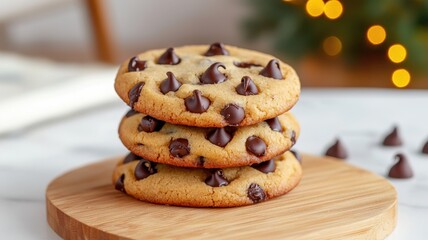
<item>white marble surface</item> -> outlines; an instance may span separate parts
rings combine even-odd
[[[391,180],[396,187],[399,195],[398,226],[389,239],[427,239],[428,231],[426,224],[428,220],[428,156],[423,156],[419,152],[424,141],[428,139],[428,91],[380,90],[319,90],[305,89],[299,102],[293,111],[301,123],[302,131],[301,137],[295,148],[303,152],[322,155],[329,144],[338,136],[342,139],[350,154],[350,162],[383,176],[393,162],[394,153],[404,152],[410,160],[416,176],[409,180]],[[117,100],[94,109],[11,133],[0,136],[0,239],[41,239],[46,240],[59,238],[46,224],[44,191],[49,181],[64,172],[76,167],[108,157],[126,153],[117,136],[117,127],[119,120],[127,109],[124,104]],[[385,133],[389,131],[394,124],[399,125],[405,144],[402,148],[386,148],[378,145]]]

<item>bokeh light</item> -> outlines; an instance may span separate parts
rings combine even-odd
[[[342,43],[339,38],[338,38],[335,36],[330,36],[323,41],[323,49],[327,55],[332,56],[338,55],[341,52],[342,48]]]
[[[367,32],[367,37],[368,41],[374,45],[376,45],[380,44],[384,42],[386,38],[386,32],[384,28],[382,26],[378,25],[374,25],[370,27]]]
[[[309,15],[313,17],[317,17],[321,15],[323,15],[322,14],[324,10],[324,4],[323,0],[308,0],[306,4],[306,10]]]
[[[342,3],[337,0],[331,0],[326,3],[325,4],[324,8],[324,12],[327,18],[331,19],[335,19],[339,18],[342,15],[343,9]]]
[[[403,88],[409,85],[411,78],[410,73],[405,69],[398,69],[394,71],[392,75],[392,81],[395,86],[399,88]]]
[[[399,63],[404,61],[407,55],[407,52],[404,46],[400,44],[393,44],[388,50],[388,56],[391,61],[395,63]]]

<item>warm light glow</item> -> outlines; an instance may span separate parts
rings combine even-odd
[[[402,88],[408,86],[410,82],[411,78],[410,73],[405,69],[397,69],[399,70],[395,70],[392,75],[392,81],[395,86],[399,88]]]
[[[324,10],[324,4],[323,0],[308,0],[306,4],[306,10],[309,15],[313,17],[317,17],[321,15],[323,15],[322,14]]]
[[[382,26],[378,25],[374,25],[370,27],[367,32],[367,38],[369,42],[375,45],[376,45],[380,44],[384,42],[386,38],[386,32],[384,28]]]
[[[405,60],[407,53],[407,52],[403,45],[399,44],[393,44],[388,50],[388,56],[391,61],[395,63],[399,63]]]
[[[340,53],[342,49],[342,44],[339,38],[338,38],[334,36],[329,36],[331,37],[326,38],[323,43],[323,49],[327,55],[332,56],[334,56]]]
[[[328,19],[336,19],[340,17],[343,11],[343,7],[341,3],[337,0],[331,0],[327,2],[324,7],[324,12]]]

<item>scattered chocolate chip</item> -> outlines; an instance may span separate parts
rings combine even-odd
[[[402,145],[402,141],[399,135],[398,128],[396,125],[391,132],[385,137],[382,144],[385,146],[400,146]]]
[[[270,119],[266,120],[266,122],[273,131],[275,131],[282,132],[283,130],[283,129],[280,122],[278,117],[277,117]]]
[[[296,133],[293,129],[291,132],[290,140],[292,143],[292,145],[295,145],[296,141]]]
[[[259,67],[263,66],[262,65],[253,63],[245,62],[236,62],[232,63],[237,67],[242,68]]]
[[[175,53],[173,48],[168,48],[159,58],[157,62],[159,64],[163,64],[174,65],[179,64],[181,60]]]
[[[276,168],[276,164],[274,160],[272,159],[270,160],[256,164],[253,164],[252,167],[264,173],[267,173],[274,172]]]
[[[212,44],[211,44],[209,48],[205,54],[205,56],[223,55],[229,55],[229,52],[227,51],[222,43],[217,42]]]
[[[115,185],[115,189],[120,191],[126,193],[126,192],[124,184],[125,174],[123,174],[116,180]]]
[[[257,86],[256,86],[251,78],[247,76],[245,76],[241,79],[241,83],[236,87],[236,91],[238,94],[247,96],[250,95],[254,95],[258,94],[258,91]]]
[[[225,75],[218,70],[219,67],[226,69],[225,65],[223,63],[217,62],[208,67],[208,68],[202,75],[200,78],[200,82],[203,84],[215,84],[223,82],[227,79]]]
[[[266,199],[266,195],[264,191],[259,185],[255,183],[251,183],[248,189],[247,194],[250,199],[255,203],[261,202],[262,201]]]
[[[395,158],[397,162],[393,165],[389,171],[388,176],[392,178],[397,178],[402,179],[409,178],[413,177],[413,172],[409,162],[405,156],[402,154],[400,153],[396,155]]]
[[[196,113],[201,113],[206,112],[210,105],[210,100],[207,98],[203,96],[202,97],[201,91],[197,90],[193,90],[193,95],[186,98],[185,100],[185,104],[186,108],[189,112]]]
[[[205,162],[205,158],[201,156],[199,157],[198,158],[197,163],[197,167],[203,168],[202,167],[204,166]]]
[[[213,187],[220,187],[225,186],[229,184],[227,180],[224,177],[223,172],[221,169],[217,169],[219,170],[215,170],[207,179],[206,177],[205,183],[210,186]]]
[[[131,162],[135,160],[141,160],[142,158],[138,156],[131,152],[124,158],[123,163],[124,164]]]
[[[424,154],[428,154],[428,141],[427,141],[422,148],[422,151],[420,151]]]
[[[302,158],[300,153],[298,151],[294,150],[290,150],[290,151],[300,163],[302,162]]]
[[[241,107],[235,104],[228,104],[221,110],[221,114],[224,118],[227,123],[231,126],[236,126],[244,119],[245,115],[244,109]]]
[[[128,64],[128,72],[143,71],[147,66],[146,61],[139,60],[136,56],[131,58]]]
[[[169,71],[169,72],[166,73],[167,77],[165,80],[164,79],[160,85],[160,89],[163,94],[165,94],[171,91],[175,92],[176,91],[179,89],[182,84],[177,80],[173,73]]]
[[[183,157],[189,154],[190,153],[190,149],[189,144],[187,139],[181,138],[177,138],[179,139],[175,139],[170,142],[169,149],[172,156],[177,157]]]
[[[266,147],[266,143],[260,138],[256,136],[250,136],[246,141],[246,150],[251,153],[258,157],[263,156],[265,155],[267,146]]]
[[[136,84],[135,84],[131,89],[128,94],[129,100],[129,106],[133,109],[134,104],[138,101],[141,92],[143,87],[145,84],[144,82],[140,82]]]
[[[138,126],[138,131],[142,131],[146,132],[151,133],[151,132],[160,131],[163,126],[164,126],[165,122],[160,120],[158,120],[150,116],[146,116],[142,118]]]
[[[217,128],[208,132],[207,136],[206,137],[210,142],[216,145],[221,147],[225,147],[230,141],[233,137],[233,135],[229,132],[227,132],[225,128]]]
[[[325,154],[327,156],[329,156],[342,159],[346,159],[348,155],[346,150],[342,143],[341,143],[339,139],[337,139],[335,143],[330,147],[327,150]]]
[[[260,71],[260,75],[271,78],[278,79],[283,79],[282,72],[281,74],[280,66],[278,60],[274,59],[273,59],[269,61],[265,68]]]
[[[157,173],[156,164],[147,160],[143,159],[139,161],[139,162],[136,166],[134,171],[134,175],[136,179],[136,180],[140,180],[146,178],[151,175]]]

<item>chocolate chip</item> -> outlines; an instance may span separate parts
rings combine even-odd
[[[205,56],[223,55],[229,55],[229,53],[225,48],[223,44],[217,42],[212,44],[211,45],[205,54]]]
[[[198,158],[197,163],[197,167],[201,167],[201,169],[204,165],[205,163],[205,158],[201,156],[199,157]]]
[[[396,155],[395,158],[397,162],[393,165],[389,171],[388,176],[392,178],[404,179],[413,177],[413,172],[409,162],[406,157],[402,154],[400,153]]]
[[[235,104],[228,104],[220,112],[226,122],[231,126],[237,126],[244,119],[245,115],[243,108]]]
[[[266,120],[266,122],[273,131],[282,132],[283,130],[283,129],[280,122],[278,117],[277,117],[270,119]]]
[[[182,84],[178,81],[172,72],[168,72],[166,73],[167,77],[165,80],[164,79],[160,85],[160,89],[163,94],[165,94],[171,91],[175,92],[176,91],[179,89]]]
[[[232,63],[237,67],[242,68],[259,67],[263,66],[262,65],[253,63],[245,62],[236,62]]]
[[[294,144],[295,146],[296,140],[296,133],[293,129],[291,132],[290,140],[293,146]]]
[[[201,91],[197,90],[193,90],[193,95],[186,98],[185,100],[185,104],[186,108],[189,112],[196,113],[201,113],[206,112],[210,105],[210,100],[207,98],[202,96]]]
[[[241,79],[241,83],[236,87],[236,91],[238,94],[247,96],[250,95],[254,95],[258,94],[258,91],[257,86],[256,86],[251,78],[247,76],[245,76]]]
[[[264,191],[259,185],[255,183],[251,183],[248,189],[247,194],[250,199],[255,203],[261,202],[262,201],[266,199],[266,195]]]
[[[128,72],[143,71],[147,66],[146,61],[143,61],[139,60],[136,56],[131,58],[128,64]]]
[[[124,164],[131,162],[135,160],[139,160],[143,159],[141,157],[134,154],[134,153],[131,152],[124,158],[123,163]]]
[[[139,162],[136,166],[134,171],[134,175],[136,179],[137,180],[141,180],[148,177],[153,174],[157,173],[156,164],[147,160],[143,159],[139,161]]]
[[[252,167],[264,173],[267,173],[274,172],[276,168],[276,164],[274,160],[272,159],[270,160],[256,164],[253,164]]]
[[[115,189],[120,191],[126,193],[126,192],[124,184],[125,174],[123,174],[116,180],[115,185]]]
[[[136,114],[138,114],[138,112],[132,109],[131,109],[125,114],[125,118],[126,116],[127,118],[132,116]]]
[[[203,84],[215,84],[223,82],[227,79],[225,75],[218,70],[219,67],[226,69],[225,65],[223,63],[217,62],[208,67],[208,68],[202,75],[200,78],[200,82]]]
[[[176,55],[173,48],[168,48],[159,58],[157,62],[159,64],[175,65],[180,63],[181,59]]]
[[[300,153],[298,151],[294,150],[290,150],[290,151],[300,163],[302,162],[302,158]]]
[[[420,151],[424,154],[428,154],[428,141],[427,141],[422,148],[422,151]]]
[[[341,143],[339,139],[336,139],[336,141],[333,145],[328,148],[325,154],[327,156],[329,156],[342,159],[346,159],[348,156],[347,152],[345,148],[342,143]]]
[[[138,100],[143,87],[145,84],[144,82],[140,82],[136,84],[131,88],[131,89],[128,94],[129,100],[129,105],[132,109],[134,105]]]
[[[206,184],[212,187],[219,187],[226,186],[229,184],[227,180],[224,178],[223,171],[220,169],[216,170],[214,170],[214,171],[205,181]]]
[[[246,150],[251,153],[258,157],[263,156],[265,155],[267,146],[266,147],[266,143],[260,138],[256,136],[250,136],[246,141]]]
[[[269,61],[265,68],[260,71],[260,75],[271,78],[278,79],[283,79],[282,72],[281,74],[280,66],[278,60],[274,59],[273,59]]]
[[[164,126],[165,122],[160,120],[158,120],[150,116],[146,116],[142,118],[138,126],[138,131],[142,131],[150,133],[156,131],[160,131],[163,126]]]
[[[385,146],[400,146],[402,145],[402,141],[399,135],[398,131],[398,127],[396,125],[391,132],[385,137],[382,144]]]
[[[169,147],[170,154],[175,157],[183,157],[189,154],[190,153],[190,149],[189,144],[187,139],[182,138],[178,138],[171,141]]]
[[[221,147],[225,147],[230,141],[233,137],[233,135],[229,132],[227,132],[225,128],[217,128],[208,132],[206,139],[207,139],[212,143],[216,145]]]

